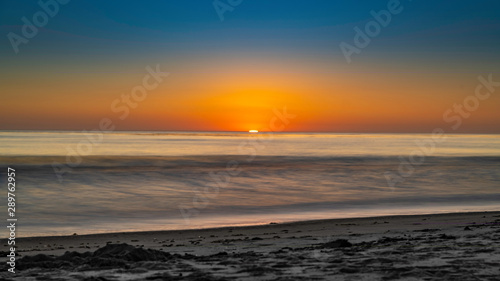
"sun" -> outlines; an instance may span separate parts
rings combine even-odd
[[[256,130],[249,130],[249,133],[257,133],[260,131]]]

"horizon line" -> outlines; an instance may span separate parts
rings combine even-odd
[[[0,132],[68,132],[88,132],[86,133],[95,132],[105,133],[124,132],[169,132],[192,133],[246,133],[250,134],[250,131],[217,131],[195,130],[116,130],[110,131],[90,130],[82,129],[84,130],[62,129],[0,129]],[[286,133],[292,133],[329,134],[434,134],[431,132],[350,132],[328,131],[282,131],[278,132],[272,131],[260,131],[257,133],[275,133],[279,134]],[[449,135],[500,135],[500,132],[444,132],[444,134]]]

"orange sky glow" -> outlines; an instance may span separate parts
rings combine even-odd
[[[246,131],[250,130],[269,131],[269,123],[273,115],[273,109],[286,107],[288,111],[296,116],[283,131],[374,132],[430,132],[437,127],[451,127],[443,119],[443,113],[457,103],[462,103],[465,97],[472,94],[478,82],[476,77],[467,73],[436,74],[423,67],[404,72],[395,65],[386,68],[363,66],[364,71],[357,72],[355,67],[350,68],[327,65],[316,61],[310,62],[288,60],[258,61],[248,59],[237,61],[207,61],[178,64],[161,63],[161,69],[171,73],[157,88],[150,91],[145,99],[137,103],[137,108],[130,108],[130,114],[123,120],[110,107],[111,103],[122,95],[130,94],[132,88],[140,84],[146,72],[100,74],[96,73],[80,73],[76,76],[48,70],[43,76],[33,76],[28,84],[15,78],[7,79],[0,87],[9,97],[0,107],[2,116],[16,116],[15,120],[3,125],[3,129],[94,129],[102,117],[113,119],[117,130],[187,130],[210,131]],[[495,132],[500,118],[498,107],[500,99],[499,95],[493,95],[465,120],[457,132]]]

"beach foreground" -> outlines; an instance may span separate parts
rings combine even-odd
[[[0,275],[1,280],[499,280],[500,272],[500,212],[482,212],[478,213],[461,213],[324,220],[279,224],[272,222],[268,225],[177,231],[145,232],[22,238],[17,240],[18,255],[15,274],[8,272],[6,266]],[[7,252],[2,252],[2,261],[5,265]]]

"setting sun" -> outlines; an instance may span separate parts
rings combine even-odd
[[[258,130],[249,130],[249,133],[258,133]]]

